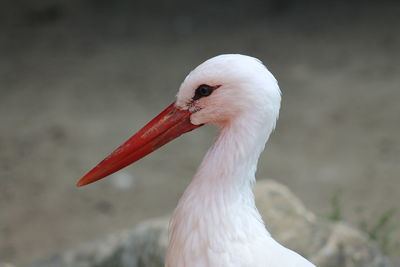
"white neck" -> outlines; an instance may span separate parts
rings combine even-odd
[[[232,201],[228,204],[236,203],[239,199],[247,201],[253,199],[252,186],[255,181],[255,174],[259,156],[263,149],[268,136],[258,127],[252,127],[250,122],[244,119],[238,119],[232,123],[224,125],[221,129],[217,139],[204,158],[192,182],[185,192],[182,201],[190,195],[197,196],[215,201],[214,197],[220,198],[221,197],[228,198]]]
[[[216,141],[206,154],[192,182],[188,187],[179,202],[171,221],[170,240],[167,256],[166,266],[186,266],[184,262],[192,262],[192,267],[195,262],[199,262],[200,266],[219,266],[210,264],[210,257],[207,253],[210,249],[216,251],[230,249],[234,240],[240,240],[244,246],[247,240],[252,241],[270,237],[255,206],[252,186],[255,181],[255,173],[258,159],[274,126],[274,122],[268,123],[262,122],[252,119],[252,116],[243,116],[222,127]],[[202,262],[207,260],[208,264],[201,265]]]

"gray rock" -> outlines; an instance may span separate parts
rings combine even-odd
[[[315,263],[318,267],[387,267],[392,266],[376,246],[361,232],[343,223],[333,223],[317,217],[305,208],[302,202],[286,187],[271,180],[265,180],[257,183],[254,191],[256,196],[257,205],[272,235],[280,242],[286,246],[298,252]],[[65,267],[162,267],[168,240],[168,218],[160,218],[144,222],[131,231],[125,231],[110,236],[104,240],[85,245],[79,249],[58,254],[30,266],[31,267],[48,267],[52,266]]]
[[[144,222],[135,229],[127,240],[125,240],[121,255],[122,263],[122,267],[157,267],[164,266],[164,259],[168,241],[168,232],[169,218],[161,218],[159,219],[155,219]]]
[[[124,242],[130,238],[129,232],[123,230],[122,232],[114,234],[100,240],[83,245],[79,248],[74,250],[66,251],[55,254],[34,263],[27,266],[31,267],[107,267],[116,267],[121,266],[121,252],[124,246]]]
[[[391,266],[389,262],[373,242],[369,241],[365,234],[349,226],[342,222],[334,223],[317,217],[311,212],[306,209],[304,205],[287,187],[272,180],[265,180],[257,183],[254,190],[258,208],[272,235],[281,243],[287,247],[292,249],[309,259],[318,266],[323,267],[387,267]]]
[[[366,266],[387,267],[391,265],[374,244],[370,243],[365,235],[357,230],[354,229],[343,223],[338,223],[333,226],[329,238],[324,246],[313,255],[311,259],[319,266],[330,267],[342,266],[351,267]]]
[[[327,242],[331,228],[330,224],[317,217],[311,212],[306,209],[303,204],[287,187],[272,180],[265,180],[257,182],[254,190],[257,206],[270,232],[275,239],[285,246],[295,251],[309,259],[317,251]]]

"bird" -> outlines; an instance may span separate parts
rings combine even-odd
[[[255,174],[259,157],[276,125],[281,103],[281,92],[275,77],[259,59],[250,56],[238,54],[222,54],[206,60],[189,73],[180,86],[175,101],[79,180],[76,186],[83,186],[103,178],[138,160],[181,135],[207,124],[217,125],[218,133],[213,144],[207,152],[191,182],[181,197],[170,221],[168,245],[165,258],[165,267],[310,267],[315,265],[299,254],[283,246],[274,239],[267,229],[256,207],[252,188],[256,181]]]

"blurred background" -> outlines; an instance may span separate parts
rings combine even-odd
[[[0,260],[21,265],[63,249],[73,248],[84,242],[98,238],[120,229],[132,227],[144,219],[171,213],[217,131],[209,126],[184,136],[114,176],[84,188],[75,188],[75,182],[88,170],[172,101],[181,82],[189,71],[208,58],[223,53],[242,53],[257,57],[265,63],[279,81],[283,96],[280,121],[259,163],[258,179],[272,178],[286,185],[315,213],[330,220],[344,220],[365,231],[399,264],[400,196],[400,4],[396,1],[297,1],[293,0],[241,1],[205,1],[51,0],[2,0],[0,4]]]

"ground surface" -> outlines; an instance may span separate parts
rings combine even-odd
[[[263,15],[263,9],[254,16],[236,15],[231,9],[217,9],[210,15],[179,13],[169,16],[154,14],[147,16],[135,13],[122,5],[109,10],[101,6],[78,8],[75,4],[35,7],[18,14],[16,21],[1,23],[0,59],[0,260],[23,264],[58,250],[75,247],[81,242],[95,239],[121,228],[131,227],[143,219],[170,213],[191,177],[215,134],[213,127],[204,127],[177,140],[116,176],[79,190],[74,185],[78,178],[173,100],[178,86],[189,70],[209,57],[222,53],[243,53],[261,58],[279,80],[283,93],[282,109],[278,127],[260,161],[258,179],[269,177],[288,185],[313,211],[322,216],[329,216],[336,207],[341,217],[355,225],[366,223],[372,229],[389,209],[400,209],[400,49],[399,22],[400,7],[392,1],[378,6],[338,5],[321,6],[292,4],[272,6]],[[384,227],[394,229],[387,242],[389,252],[394,259],[400,251],[398,243],[400,214],[396,213]],[[333,196],[338,196],[338,205],[331,204]],[[217,16],[224,13],[228,19],[220,21]]]

